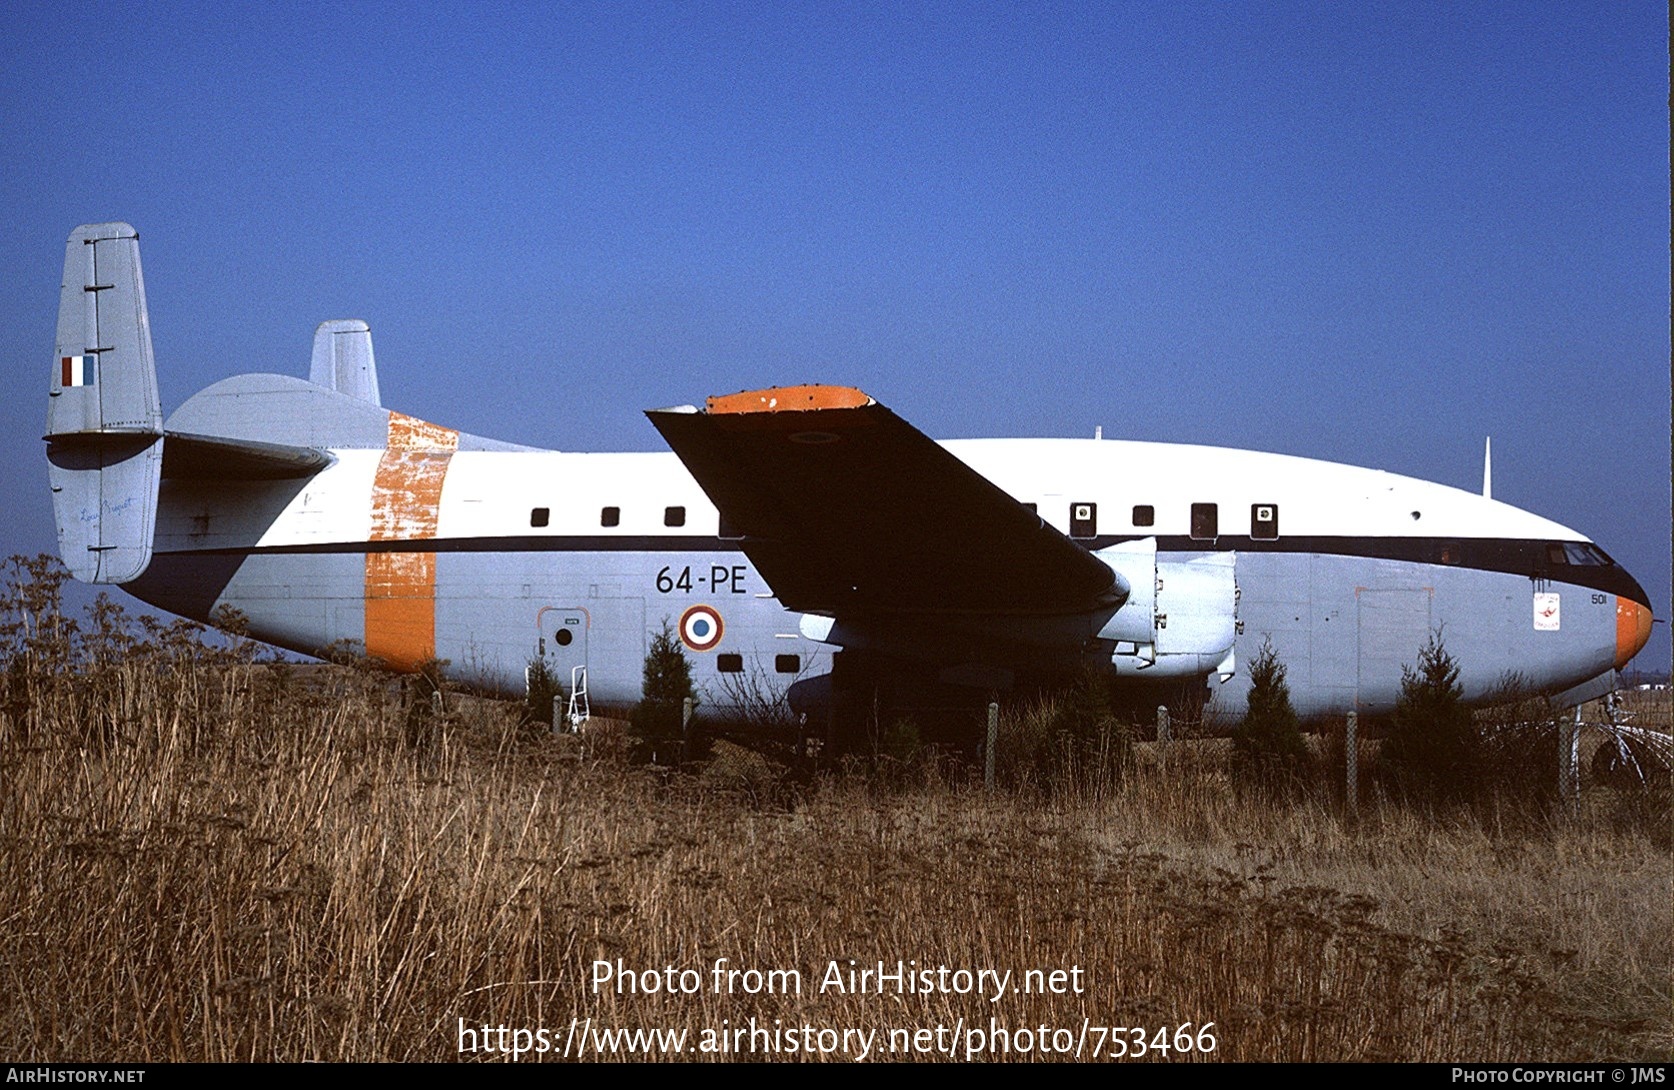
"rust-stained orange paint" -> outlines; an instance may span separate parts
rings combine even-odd
[[[395,412],[390,412],[387,445],[390,450],[452,452],[458,449],[458,431]]]
[[[435,538],[438,521],[440,496],[451,456],[458,446],[458,432],[397,413],[390,413],[387,446],[376,471],[371,498],[371,541],[409,541]],[[367,654],[397,669],[414,669],[435,655],[435,554],[426,552],[367,552],[365,570],[365,641]]]
[[[856,408],[870,404],[872,400],[860,390],[849,387],[818,385],[800,385],[744,392],[707,398],[706,409],[709,414],[726,414]]]
[[[1627,598],[1619,597],[1617,607],[1616,668],[1621,670],[1645,646],[1649,639],[1653,620],[1651,611],[1644,606]]]

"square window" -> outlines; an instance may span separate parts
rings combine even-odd
[[[800,656],[796,654],[777,654],[775,658],[775,672],[780,673],[794,674],[800,671]]]
[[[718,672],[727,673],[742,673],[742,654],[734,653],[722,653],[717,656],[717,664]]]
[[[1097,536],[1097,504],[1088,502],[1077,502],[1070,505],[1070,538],[1091,538]]]
[[[664,523],[665,527],[681,527],[685,525],[686,513],[684,506],[671,506],[665,508]]]
[[[1251,538],[1259,540],[1272,540],[1278,538],[1278,509],[1276,504],[1253,504],[1251,508]]]
[[[538,507],[531,510],[530,521],[531,527],[541,528],[549,526],[550,518],[550,508]]]
[[[1218,536],[1218,506],[1213,503],[1193,503],[1191,507],[1191,518],[1190,537],[1195,540],[1212,540]]]
[[[620,508],[613,506],[608,506],[601,509],[600,525],[603,527],[615,527],[620,525]]]
[[[1133,509],[1132,522],[1135,527],[1152,527],[1155,522],[1155,513],[1153,505],[1135,505]]]

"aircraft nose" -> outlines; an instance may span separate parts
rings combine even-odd
[[[1649,608],[1627,597],[1618,597],[1617,610],[1617,635],[1615,664],[1617,669],[1622,669],[1649,641],[1652,623],[1652,614]]]

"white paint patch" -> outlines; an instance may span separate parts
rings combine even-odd
[[[1536,631],[1558,631],[1560,627],[1560,595],[1555,592],[1541,592],[1533,594],[1533,626]]]

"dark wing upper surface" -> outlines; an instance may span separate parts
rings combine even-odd
[[[726,526],[786,607],[805,612],[900,611],[1061,614],[1119,605],[1128,590],[1113,570],[899,417],[856,389],[814,386],[782,388],[710,399],[705,412],[690,408],[649,411],[648,416],[716,505]]]

